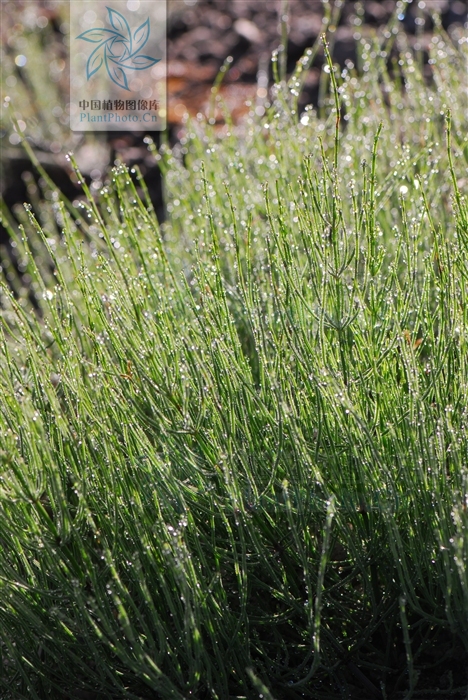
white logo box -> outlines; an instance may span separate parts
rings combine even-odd
[[[166,129],[167,117],[167,11],[166,0],[70,0],[70,126],[73,131],[159,131]]]

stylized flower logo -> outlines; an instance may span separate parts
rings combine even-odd
[[[124,70],[145,70],[161,60],[139,53],[148,41],[150,30],[149,18],[132,33],[128,22],[121,13],[106,6],[109,17],[109,21],[113,29],[99,28],[87,30],[75,38],[98,44],[87,60],[87,81],[105,64],[108,74],[112,81],[120,87],[129,90],[127,76]]]

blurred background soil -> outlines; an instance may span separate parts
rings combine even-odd
[[[168,0],[168,142],[173,145],[183,136],[186,115],[208,114],[212,84],[227,57],[233,57],[219,91],[235,123],[239,125],[253,108],[259,115],[268,97],[268,86],[272,84],[271,54],[281,43],[281,17],[287,23],[288,33],[286,69],[289,75],[306,49],[312,45],[322,29],[323,3],[318,0]],[[72,149],[85,178],[95,190],[99,190],[116,160],[141,167],[160,219],[164,217],[160,172],[144,141],[145,134],[136,132],[78,133],[69,131],[66,108],[68,88],[67,59],[67,3],[56,0],[1,0],[2,78],[2,102],[7,95],[13,104],[18,118],[47,173],[71,200],[83,195],[64,155]],[[341,3],[341,15],[336,27],[329,26],[334,60],[341,65],[356,60],[356,41],[385,26],[397,7],[396,0],[354,2],[346,0]],[[4,111],[0,143],[2,164],[0,190],[9,210],[15,212],[21,203],[34,199],[43,184],[21,148],[19,136],[12,128]],[[400,17],[400,25],[406,30],[410,43],[423,51],[425,60],[433,26],[432,13],[440,11],[443,28],[450,30],[467,22],[468,0],[414,0]],[[317,104],[320,69],[324,54],[319,52],[308,74],[299,105],[299,113],[308,103]],[[221,128],[223,123],[222,113],[217,112],[214,117]],[[152,133],[157,142],[161,135]]]
[[[169,32],[168,88],[170,97],[169,118],[172,125],[179,124],[186,108],[193,114],[206,107],[211,85],[224,59],[229,55],[234,58],[221,90],[237,118],[246,113],[245,98],[255,99],[258,71],[266,67],[271,82],[270,56],[272,52],[281,42],[280,18],[286,13],[288,18],[287,71],[291,73],[297,61],[314,42],[321,30],[323,11],[322,0],[290,0],[287,4],[278,0],[184,0],[170,3],[172,9]],[[329,27],[333,35],[335,61],[344,66],[346,59],[355,60],[355,46],[361,35],[387,24],[397,6],[396,0],[366,1],[368,2],[342,2],[341,16],[337,27]],[[456,23],[463,24],[466,20],[468,3],[457,0],[428,0],[424,2],[413,2],[408,8],[401,23],[415,44],[427,49],[433,27],[431,16],[435,11],[440,12],[443,26],[447,29]],[[318,95],[317,87],[322,57],[320,53],[309,74],[300,104],[316,103]]]

